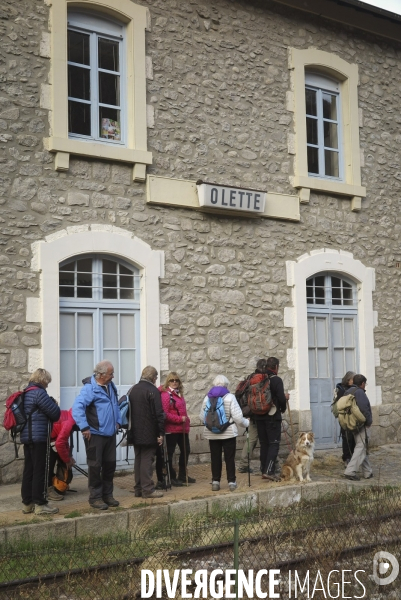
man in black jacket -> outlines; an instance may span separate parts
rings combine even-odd
[[[364,478],[369,479],[373,477],[372,469],[367,455],[368,437],[367,429],[372,425],[372,415],[370,403],[365,390],[367,381],[366,377],[360,374],[356,374],[353,378],[353,384],[345,393],[345,395],[352,394],[355,396],[356,403],[359,409],[365,417],[365,424],[358,430],[352,432],[355,440],[355,449],[350,461],[344,473],[345,479],[358,480],[361,478],[356,474],[360,468]]]
[[[159,498],[163,496],[162,492],[156,491],[152,476],[152,469],[158,445],[163,444],[164,430],[164,414],[162,406],[160,393],[155,384],[158,376],[157,370],[153,366],[148,366],[143,369],[140,382],[133,387],[129,395],[131,422],[131,429],[128,434],[128,441],[134,445],[135,457],[134,469],[135,473],[135,496],[146,498]]]
[[[259,371],[264,372],[269,376],[270,382],[270,388],[274,405],[267,414],[261,415],[253,415],[257,426],[258,435],[260,443],[260,458],[261,462],[262,478],[272,481],[278,481],[281,479],[275,475],[275,463],[278,455],[281,436],[281,430],[282,414],[286,409],[286,403],[290,396],[285,393],[282,379],[278,377],[279,359],[270,356],[265,362],[264,371],[262,371],[263,368],[262,361],[258,361],[258,367]]]

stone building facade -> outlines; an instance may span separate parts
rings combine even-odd
[[[119,0],[0,0],[1,51],[0,56],[0,279],[0,382],[2,399],[27,383],[30,371],[42,365],[53,373],[50,391],[65,409],[71,407],[83,370],[105,355],[118,364],[117,384],[123,392],[146,364],[182,373],[191,413],[195,416],[215,374],[226,373],[233,385],[253,369],[256,359],[270,355],[280,357],[280,371],[291,397],[292,417],[297,426],[316,430],[322,447],[337,443],[329,407],[334,384],[348,367],[366,374],[374,413],[373,440],[377,443],[401,441],[401,401],[396,375],[401,365],[400,252],[401,123],[401,18],[352,0],[309,2],[307,12],[298,0],[239,1]],[[232,208],[200,206],[201,181],[229,188],[238,201],[239,193],[267,192],[262,215]],[[0,483],[14,482],[21,476],[22,461],[16,461],[5,431],[0,432]],[[73,120],[91,114],[89,130]]]

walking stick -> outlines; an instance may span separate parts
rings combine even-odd
[[[293,449],[294,451],[296,446],[295,441],[294,430],[293,425],[289,401],[287,398],[287,404],[289,415],[290,425],[291,429],[291,433]]]
[[[248,483],[249,487],[251,487],[250,478],[250,447],[249,434],[249,430],[247,426],[246,431],[247,444],[248,462]]]
[[[75,469],[80,473],[86,477],[88,478],[88,472],[83,469],[77,465],[76,464],[72,465],[74,469]]]
[[[185,428],[185,422],[183,422],[183,438],[184,456],[185,469],[186,479],[186,485],[188,488],[188,481],[187,464],[186,447]]]
[[[48,482],[49,478],[50,456],[50,442],[52,426],[52,425],[49,419],[48,423],[48,427],[47,444],[46,453],[45,474],[45,481],[43,495],[45,502],[47,502],[47,498]]]

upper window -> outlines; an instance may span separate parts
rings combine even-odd
[[[67,58],[68,62],[68,129],[70,137],[79,137],[122,144],[124,136],[123,132],[124,112],[122,104],[123,92],[121,88],[123,82],[124,30],[123,26],[105,19],[78,13],[69,13],[68,20]]]
[[[308,279],[306,283],[306,289],[307,303],[311,308],[311,305],[325,307],[351,307],[355,308],[357,306],[355,285],[347,281],[343,278],[337,276],[321,274]]]
[[[306,74],[306,87],[305,92],[306,116],[308,173],[311,176],[342,178],[340,165],[342,161],[340,139],[341,126],[340,119],[340,106],[338,88],[338,84],[333,80],[313,74]]]
[[[91,257],[82,257],[61,264],[59,268],[59,290],[60,298],[71,298],[101,300],[134,300],[139,301],[140,279],[138,270],[129,265],[106,258],[89,256]]]

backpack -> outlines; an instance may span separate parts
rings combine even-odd
[[[217,434],[222,433],[232,424],[227,418],[224,408],[224,397],[211,397],[213,398],[208,397],[204,412],[204,424],[208,430],[212,432]]]
[[[365,417],[360,410],[356,402],[355,396],[351,393],[341,397],[336,403],[336,410],[338,413],[338,418],[340,426],[344,429],[350,431],[357,431],[363,426],[366,421]]]
[[[69,489],[69,485],[71,482],[73,477],[72,468],[68,469],[65,463],[59,459],[57,462],[56,474],[53,476],[52,481],[53,487],[59,492],[63,494]]]
[[[27,416],[24,409],[24,398],[26,392],[35,389],[40,389],[36,386],[31,386],[22,391],[18,391],[9,396],[5,403],[6,409],[3,420],[3,427],[11,433],[11,437],[14,443],[16,459],[18,458],[17,443],[16,441],[17,435],[21,433],[28,421],[31,421],[31,415],[38,409],[37,407]]]
[[[338,419],[338,409],[337,404],[339,399],[344,396],[345,391],[343,387],[339,387],[341,388],[337,387],[333,390],[333,401],[331,405],[331,411],[334,416],[334,417]]]
[[[130,407],[129,396],[131,391],[134,386],[132,386],[125,395],[119,398],[118,403],[122,419],[120,424],[122,429],[130,429],[131,424],[130,419]]]
[[[242,411],[243,415],[246,417],[251,413],[248,403],[247,393],[249,385],[249,381],[252,376],[248,376],[245,380],[240,381],[235,391],[235,396]]]
[[[254,373],[249,379],[248,387],[245,392],[245,395],[250,412],[256,415],[262,415],[267,414],[274,405],[272,398],[270,387],[270,377],[264,374],[258,373]]]

